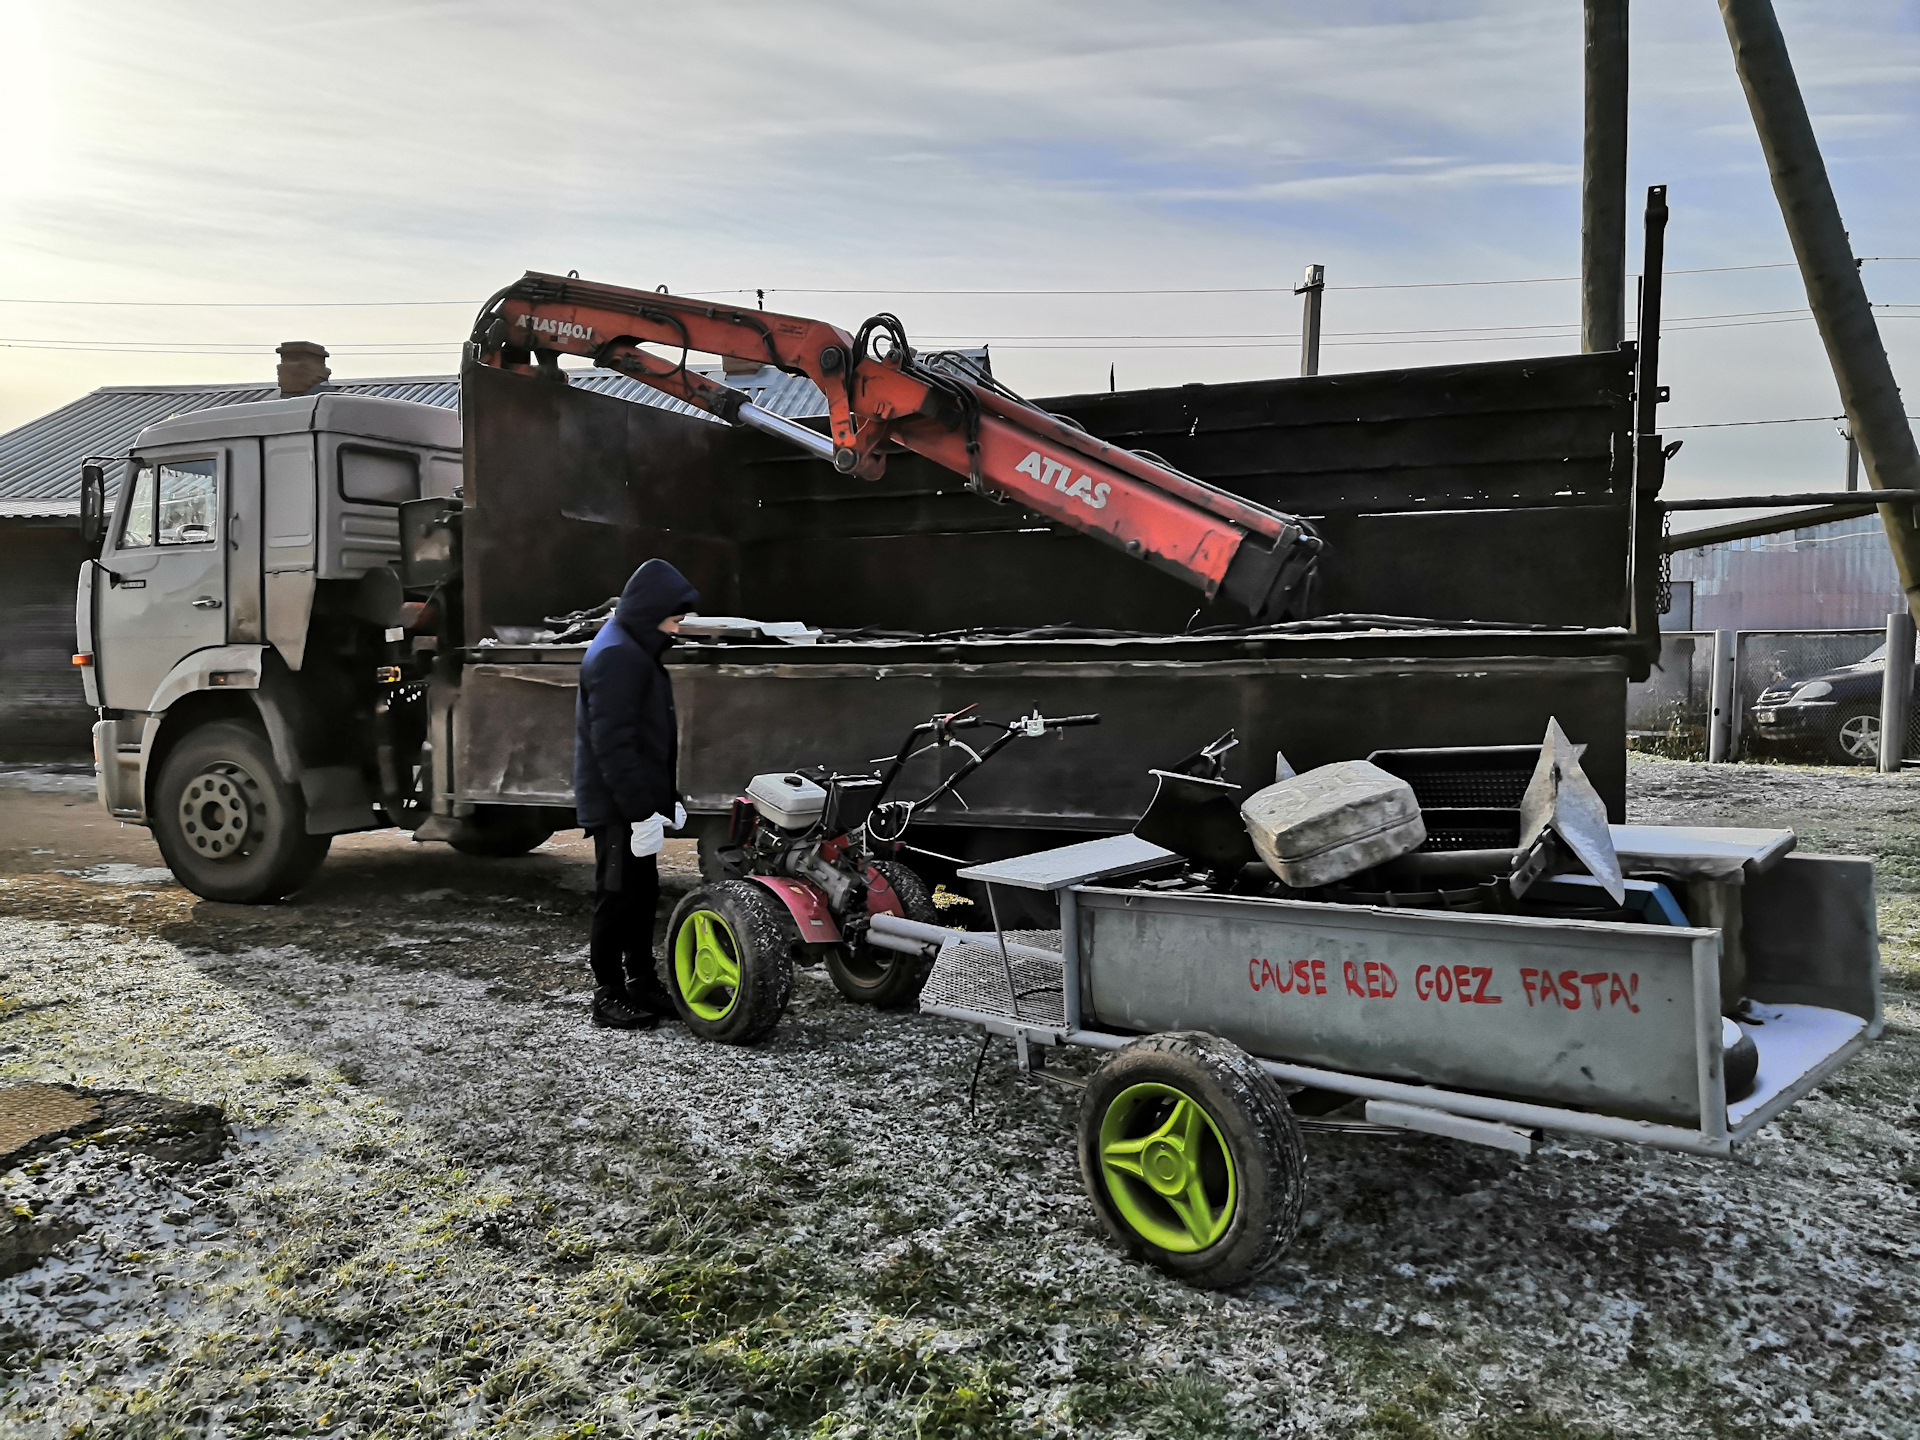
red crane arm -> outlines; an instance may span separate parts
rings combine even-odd
[[[583,356],[732,422],[774,433],[834,464],[843,473],[876,480],[885,472],[884,444],[898,444],[966,477],[974,487],[1105,541],[1200,588],[1209,597],[1223,591],[1261,621],[1303,612],[1321,542],[1302,522],[1214,487],[1136,452],[1106,443],[956,365],[933,364],[915,355],[892,316],[875,317],[857,337],[823,321],[531,273],[490,300],[473,330],[473,353],[480,362],[512,370],[556,374],[559,353]],[[829,407],[828,435],[756,408],[745,393],[686,368],[689,352],[738,358],[806,376],[824,393]],[[887,333],[893,348],[876,355],[870,339],[877,330]],[[643,344],[679,350],[676,360],[643,350]]]

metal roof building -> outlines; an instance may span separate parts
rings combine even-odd
[[[1662,621],[1664,630],[1787,630],[1884,626],[1887,614],[1907,607],[1880,518],[1872,514],[1767,536],[1735,540],[1675,551],[1670,558],[1676,613]]]
[[[78,517],[80,466],[87,457],[125,453],[143,428],[170,417],[208,408],[280,398],[276,383],[247,385],[106,386],[0,436],[0,518],[57,519]],[[789,419],[826,414],[825,396],[809,381],[771,368],[726,376],[718,365],[688,367],[747,392],[755,405]],[[426,376],[332,381],[328,388],[336,392],[406,400],[452,409],[458,406],[458,376]],[[704,412],[616,372],[600,370],[569,370],[572,384],[619,398],[710,418]],[[109,493],[119,477],[111,466],[108,472]]]

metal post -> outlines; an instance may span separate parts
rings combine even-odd
[[[1009,999],[1011,1017],[1016,1021],[1021,1020],[1020,999],[1005,936],[1005,930],[998,915],[993,883],[989,882],[984,885],[989,905],[990,917],[994,926]]]
[[[1716,630],[1714,634],[1708,734],[1708,760],[1712,763],[1724,763],[1732,760],[1733,711],[1737,703],[1737,633],[1732,630]]]
[[[1771,0],[1719,0],[1742,83],[1811,306],[1837,382],[1842,404],[1873,489],[1920,488],[1920,457],[1827,174]],[[1887,505],[1879,510],[1910,611],[1920,613],[1920,536],[1911,507]]]
[[[1916,637],[1915,618],[1908,612],[1893,612],[1888,615],[1886,625],[1887,658],[1883,678],[1878,769],[1884,773],[1897,773],[1902,769],[1914,671]]]
[[[1635,634],[1658,634],[1657,602],[1660,567],[1654,562],[1662,526],[1657,498],[1663,483],[1666,452],[1657,427],[1657,407],[1665,398],[1665,388],[1658,382],[1664,262],[1664,235],[1669,216],[1665,185],[1648,186],[1644,216],[1642,273],[1640,280],[1634,386],[1633,480],[1628,515],[1627,626]],[[1644,672],[1631,676],[1636,681],[1644,678]]]
[[[1850,430],[1841,426],[1837,432],[1847,441],[1847,454],[1845,478],[1845,489],[1850,492],[1858,490],[1859,454],[1858,446]]]
[[[1302,341],[1300,371],[1301,376],[1313,376],[1319,374],[1319,361],[1322,303],[1325,286],[1323,265],[1315,264],[1306,266],[1303,284],[1295,288],[1295,295],[1304,295]]]
[[[1582,350],[1588,352],[1616,350],[1624,340],[1627,199],[1628,112],[1628,0],[1585,0],[1585,100],[1582,198]]]

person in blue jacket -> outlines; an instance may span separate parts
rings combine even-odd
[[[673,1007],[655,969],[651,943],[660,890],[656,853],[635,854],[635,828],[654,835],[652,850],[660,844],[651,823],[660,818],[669,829],[684,823],[677,790],[677,732],[671,681],[662,659],[683,617],[698,604],[698,592],[672,564],[657,558],[642,563],[627,583],[614,612],[588,648],[582,662],[576,708],[574,793],[577,821],[594,840],[596,871],[589,958],[596,985],[592,1014],[594,1024],[626,1029],[649,1028]]]

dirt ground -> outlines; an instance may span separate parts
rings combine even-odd
[[[679,1026],[630,1035],[589,1028],[584,953],[592,864],[576,833],[515,861],[479,861],[384,834],[344,838],[313,885],[289,903],[259,909],[202,902],[172,882],[145,832],[107,819],[81,776],[0,772],[0,1079],[146,1091],[225,1108],[233,1139],[221,1157],[181,1159],[128,1128],[35,1155],[0,1178],[0,1433],[9,1436],[1053,1436],[1920,1436],[1920,951],[1920,777],[1634,760],[1633,819],[1796,826],[1804,848],[1879,857],[1888,1017],[1885,1039],[1728,1164],[1560,1139],[1525,1161],[1441,1140],[1310,1136],[1308,1211],[1298,1241],[1263,1283],[1223,1295],[1198,1293],[1129,1264],[1099,1233],[1073,1165],[1071,1092],[1021,1085],[1003,1045],[987,1051],[969,1116],[980,1041],[956,1024],[851,1007],[810,973],[773,1041],[748,1051],[696,1044]],[[669,891],[693,884],[690,855],[672,850]]]

